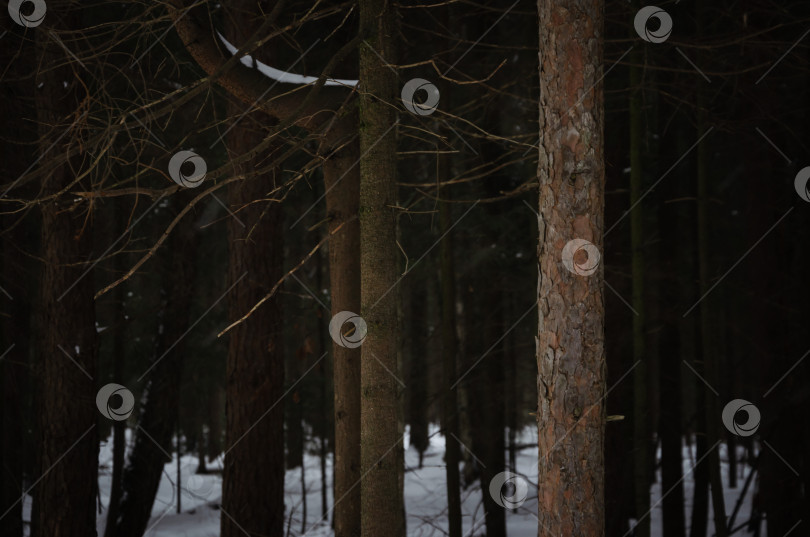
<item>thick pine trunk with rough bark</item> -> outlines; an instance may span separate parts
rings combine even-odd
[[[284,520],[284,444],[283,415],[284,365],[282,353],[282,317],[277,294],[230,331],[226,379],[226,451],[224,471],[221,528],[222,537],[244,536],[245,532],[258,535],[282,535]],[[229,310],[229,318],[232,323],[242,317],[282,276],[283,243],[281,206],[276,202],[252,203],[266,197],[276,184],[277,169],[270,173],[230,184],[228,191],[229,205],[243,223],[244,227],[232,216],[229,221]],[[226,136],[229,153],[235,157],[247,152],[264,139],[264,132],[253,125],[269,124],[270,118],[257,112],[255,118],[246,117]],[[235,168],[234,173],[249,173],[273,158],[272,151],[267,154]],[[245,110],[241,104],[229,105],[230,117],[237,117]]]
[[[39,448],[36,467],[31,534],[36,537],[96,535],[95,506],[98,454],[97,411],[94,403],[96,386],[94,381],[97,347],[92,274],[83,275],[91,252],[92,220],[87,213],[89,207],[64,195],[41,203],[41,257],[44,266],[40,284],[38,334],[40,350],[34,376],[37,380],[37,444]],[[85,93],[72,68],[73,61],[52,37],[45,32],[35,32],[40,60],[35,82],[37,111],[41,137],[40,146],[43,153],[56,143],[49,155],[61,155],[66,145],[78,143],[79,128],[70,124],[85,121],[78,110]],[[70,162],[55,167],[42,181],[43,196],[51,195],[65,188],[74,181],[85,155],[81,153]],[[53,33],[57,35],[79,27],[80,13],[74,10],[54,20]],[[73,42],[73,50],[80,50],[80,39]],[[59,143],[54,140],[65,135]]]
[[[221,537],[240,537],[244,535],[282,535],[284,524],[284,428],[283,423],[284,363],[282,337],[282,315],[277,294],[229,332],[229,343],[226,370],[226,432],[221,527]],[[283,274],[283,213],[279,202],[256,202],[274,195],[268,195],[278,183],[279,168],[273,168],[270,172],[233,183],[228,187],[228,203],[239,218],[230,217],[228,221],[229,237],[229,321],[233,322],[245,315],[261,297],[265,296]],[[276,121],[262,112],[250,112],[233,127],[225,139],[230,158],[234,159],[250,151],[263,141],[267,131],[260,126],[272,126]],[[243,36],[255,30],[261,22],[262,6],[254,0],[241,0],[230,4],[226,33],[237,42],[242,42]],[[234,166],[234,173],[249,174],[272,160],[277,150],[273,144],[267,151],[240,165]],[[235,101],[228,106],[229,117],[240,118],[247,108]],[[274,58],[265,56],[264,61],[272,62]]]
[[[539,226],[538,337],[537,341],[539,461],[538,466],[539,536],[598,536],[604,534],[604,479],[605,375],[603,269],[591,256],[603,250],[604,206],[602,59],[603,3],[598,0],[576,0],[562,4],[548,0],[538,1],[540,41],[540,145],[538,169],[539,186]],[[566,268],[564,246],[574,239],[587,240],[596,247],[589,252],[577,251],[567,263],[584,275]],[[588,276],[590,266],[596,269]]]
[[[360,106],[359,113],[361,158],[360,163],[360,234],[361,314],[368,326],[368,334],[361,348],[361,465],[363,478],[361,482],[361,523],[363,536],[396,537],[403,534],[404,523],[399,484],[397,450],[402,448],[399,434],[398,385],[392,374],[397,372],[397,291],[395,287],[398,279],[395,212],[396,200],[396,114],[391,104],[397,102],[396,76],[384,61],[394,64],[394,14],[392,4],[385,0],[361,0],[360,5],[360,27],[364,41],[360,48]]]

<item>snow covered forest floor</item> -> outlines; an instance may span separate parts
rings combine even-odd
[[[203,475],[195,474],[199,460],[195,455],[183,455],[181,459],[181,513],[177,514],[177,458],[166,465],[154,505],[146,537],[214,537],[219,536],[222,459],[207,464],[210,473]],[[418,453],[409,446],[407,432],[405,439],[405,495],[408,537],[430,537],[446,535],[447,528],[443,457],[445,439],[433,428],[429,447],[424,455],[422,468],[418,469]],[[304,457],[307,513],[306,531],[302,531],[303,506],[300,468],[288,470],[285,477],[286,535],[292,536],[327,537],[333,534],[330,525],[333,501],[331,491],[332,463],[330,455],[326,468],[329,485],[327,492],[328,516],[322,519],[320,457],[307,452]],[[506,513],[507,531],[510,537],[533,537],[537,534],[536,499],[537,448],[525,448],[517,454],[517,473],[525,477],[529,484],[529,496],[519,509]],[[461,493],[464,537],[485,535],[484,518],[480,483],[476,482]],[[111,480],[112,448],[111,438],[102,443],[99,456],[99,486],[102,511],[97,518],[98,535],[103,535]],[[694,453],[685,443],[683,454],[684,487],[686,522],[690,520],[693,480]],[[651,527],[653,536],[661,535],[660,473],[651,490]],[[725,489],[726,510],[729,515],[736,504],[750,470],[750,466],[740,463],[737,489]],[[735,526],[750,519],[752,494],[749,490],[737,516]],[[536,441],[536,430],[526,428],[518,438],[519,445],[530,445]],[[728,483],[728,461],[726,447],[723,443],[720,453],[724,485]],[[25,500],[24,520],[30,520],[31,496]],[[713,527],[711,503],[709,509],[709,535]],[[751,535],[742,530],[736,535]],[[767,535],[763,521],[762,536]]]

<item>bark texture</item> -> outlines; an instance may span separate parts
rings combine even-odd
[[[244,322],[233,328],[230,333],[227,365],[226,406],[226,452],[223,482],[221,533],[223,537],[244,536],[245,530],[252,535],[282,535],[284,519],[284,444],[283,415],[284,365],[282,353],[282,317],[277,295],[267,301]],[[228,192],[230,205],[245,227],[231,217],[229,224],[230,261],[228,278],[232,288],[229,294],[230,322],[240,319],[282,276],[282,213],[279,203],[251,203],[264,197],[274,188],[276,177],[273,173],[230,184]],[[235,156],[243,153],[263,139],[263,133],[253,129],[253,125],[269,122],[264,114],[253,120],[247,116],[228,134],[228,151]],[[256,161],[237,168],[234,173],[249,173],[261,165],[261,158]],[[240,115],[242,106],[231,106],[230,115]]]
[[[329,261],[332,315],[345,311],[360,312],[360,241],[358,213],[360,176],[357,161],[359,157],[359,143],[355,139],[340,149],[328,155],[323,165],[327,209],[330,233],[341,227],[329,240]],[[360,533],[360,438],[360,348],[349,348],[333,343],[334,417],[335,421],[334,510],[335,537],[358,537]]]
[[[87,205],[76,203],[68,196],[59,196],[40,205],[42,214],[41,243],[43,270],[40,285],[38,336],[41,352],[35,376],[38,380],[37,433],[38,453],[33,493],[32,537],[96,536],[95,505],[98,456],[97,412],[95,402],[96,388],[94,380],[97,348],[92,274],[83,275],[91,253],[92,221]],[[47,32],[37,32],[38,68],[35,82],[41,153],[56,143],[49,155],[59,154],[70,144],[79,143],[81,113],[77,111],[85,93],[71,67],[73,60]],[[70,161],[56,167],[43,179],[43,194],[47,196],[66,188],[76,178],[76,171],[84,166],[84,154],[80,153]],[[79,28],[80,14],[79,10],[68,10],[59,18],[54,18],[53,31],[55,35]],[[82,39],[72,41],[73,50],[81,54]]]
[[[604,410],[605,380],[603,271],[600,263],[589,277],[567,269],[563,262],[563,248],[572,239],[585,239],[603,251],[604,201],[602,63],[603,3],[598,0],[577,0],[563,4],[547,0],[538,1],[540,40],[540,123],[541,138],[538,168],[539,185],[539,224],[538,338],[537,342],[539,458],[538,469],[539,535],[592,536],[604,535]],[[572,262],[586,266],[593,261],[578,251]]]
[[[361,84],[359,117],[361,159],[360,164],[361,310],[368,327],[368,334],[361,348],[361,501],[362,535],[395,537],[403,534],[404,525],[398,475],[397,450],[401,448],[398,419],[398,385],[392,373],[397,372],[397,303],[395,286],[398,280],[395,212],[396,198],[396,150],[395,113],[391,105],[397,98],[396,76],[385,62],[394,63],[394,16],[392,4],[385,0],[361,0],[360,5],[360,28],[364,41],[360,48],[360,76]]]

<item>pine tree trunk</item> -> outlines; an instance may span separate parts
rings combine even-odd
[[[649,448],[647,383],[648,379],[647,359],[645,355],[644,266],[643,246],[644,242],[643,231],[644,219],[643,206],[639,199],[642,194],[643,176],[642,146],[643,132],[641,75],[639,66],[641,55],[636,51],[633,55],[630,70],[630,201],[631,246],[632,304],[635,313],[632,318],[633,346],[633,363],[637,364],[633,371],[633,449],[635,512],[638,523],[635,530],[636,537],[650,537],[650,517],[648,513],[650,506]],[[638,7],[639,2],[636,0],[633,6]]]
[[[722,480],[720,472],[719,447],[715,446],[719,439],[719,432],[717,428],[717,418],[720,414],[716,393],[710,391],[719,385],[713,338],[715,324],[710,309],[712,305],[711,298],[707,296],[701,302],[699,309],[700,315],[699,323],[701,354],[708,386],[702,383],[698,385],[698,389],[704,392],[706,420],[706,441],[710,450],[709,455],[704,464],[709,465],[709,477],[716,537],[726,537],[727,533]],[[698,231],[697,239],[699,264],[699,287],[701,298],[708,293],[710,285],[709,275],[710,233],[709,221],[708,155],[707,142],[699,144],[697,161]],[[705,119],[701,113],[699,123],[700,134],[705,131]]]
[[[267,301],[244,321],[230,330],[226,379],[226,450],[224,470],[221,527],[221,537],[242,537],[246,532],[261,535],[282,535],[284,523],[284,433],[283,424],[284,362],[282,352],[282,316],[277,295]],[[265,197],[278,183],[277,176],[280,172],[276,169],[271,172],[230,184],[228,191],[229,204],[245,227],[234,218],[229,219],[229,308],[229,318],[232,323],[242,317],[283,275],[283,213],[278,202],[252,203]],[[254,118],[246,117],[228,133],[227,144],[230,155],[239,156],[249,151],[263,140],[265,132],[252,126],[272,124],[269,117],[253,111]],[[236,167],[233,173],[249,173],[254,171],[263,159],[272,160],[274,151]],[[228,107],[231,117],[237,117],[245,111],[242,105],[234,104]],[[252,8],[235,15],[231,24],[238,25],[246,13],[253,13]]]
[[[361,482],[361,523],[363,536],[397,537],[403,534],[404,523],[399,482],[398,454],[396,450],[400,448],[398,385],[392,374],[397,372],[397,291],[395,287],[398,279],[395,208],[397,202],[396,181],[396,150],[395,113],[390,104],[397,99],[396,76],[383,61],[394,64],[394,14],[392,4],[385,0],[361,0],[359,4],[360,28],[364,41],[360,48],[360,64],[359,77],[361,81],[359,117],[361,158],[360,163],[360,234],[361,314],[368,326],[368,334],[361,348],[361,465],[363,478]]]
[[[18,246],[24,244],[32,229],[35,217],[21,223],[19,214],[8,213],[0,216],[0,225],[4,236],[0,245],[0,323],[0,390],[3,398],[0,407],[0,515],[0,534],[4,537],[23,537],[23,507],[24,475],[30,467],[29,433],[24,426],[32,418],[28,401],[31,383],[30,366],[31,302],[20,297],[33,296],[38,280],[38,264],[23,256],[16,255]],[[0,135],[5,141],[0,148],[0,184],[11,185],[37,157],[33,150],[36,146],[36,126],[25,120],[36,112],[33,103],[22,104],[19,99],[5,98],[0,101],[0,117],[5,118],[0,128]],[[4,85],[8,95],[27,92],[33,81],[22,74],[34,60],[34,47],[6,47],[0,48],[0,63],[7,66]],[[39,190],[39,185],[33,182],[34,193],[22,186],[9,192],[9,197],[31,199]]]
[[[179,391],[187,349],[183,336],[190,324],[189,311],[194,294],[196,243],[193,221],[185,217],[169,236],[166,250],[161,253],[162,304],[157,315],[154,366],[147,374],[146,397],[144,406],[139,409],[140,414],[133,447],[122,476],[122,497],[117,518],[107,521],[115,524],[115,536],[120,537],[140,537],[147,528],[165,464],[171,461],[172,441],[176,428]],[[187,191],[176,194],[170,201],[170,211],[176,214],[189,201],[191,194]]]
[[[671,200],[681,198],[684,194],[684,184],[679,176],[672,181],[662,183],[658,209],[660,227],[659,256],[662,328],[659,341],[661,410],[660,429],[662,458],[661,467],[661,489],[669,492],[662,500],[663,537],[684,537],[686,531],[684,505],[682,446],[683,442],[682,427],[682,398],[681,394],[682,356],[681,330],[684,323],[682,316],[687,289],[684,283],[686,272],[682,269],[685,262],[683,249],[664,246],[682,242],[680,231],[687,225],[687,218],[683,210],[684,204],[671,203]],[[678,146],[675,151],[687,149]]]
[[[32,537],[50,537],[60,535],[96,536],[95,511],[98,457],[97,411],[93,403],[96,393],[94,378],[98,346],[95,324],[93,274],[83,275],[92,250],[92,228],[87,213],[88,205],[74,202],[71,196],[64,195],[41,204],[41,254],[44,269],[40,280],[38,335],[40,353],[35,376],[38,381],[36,423],[38,451],[33,493]],[[40,146],[43,153],[56,143],[49,155],[62,155],[66,145],[77,143],[78,127],[70,124],[80,119],[79,105],[85,97],[83,87],[75,77],[73,61],[47,32],[35,32],[39,57],[34,86],[41,139]],[[42,195],[47,196],[66,188],[75,178],[77,171],[84,166],[84,154],[80,153],[73,161],[56,167],[42,179]],[[79,28],[80,11],[72,10],[52,19],[49,24],[55,34]],[[81,55],[82,38],[72,42],[72,50]],[[90,189],[85,179],[81,185]],[[66,90],[63,81],[70,81]],[[70,129],[58,143],[57,139]]]
[[[456,320],[456,301],[454,255],[453,257],[452,215],[451,204],[442,201],[439,205],[441,230],[443,237],[440,246],[441,265],[442,321],[441,330],[442,336],[443,378],[442,417],[445,441],[446,486],[448,507],[448,537],[461,537],[462,528],[461,519],[460,484],[459,468],[460,458],[458,411],[458,402],[456,392],[452,387],[458,376],[456,363],[458,348]],[[438,170],[440,182],[449,179],[449,159],[446,155],[438,154]]]
[[[110,495],[104,537],[115,537],[115,521],[118,517],[121,498],[126,447],[125,443],[126,421],[115,421],[113,425],[113,459]],[[113,345],[113,382],[123,385],[123,368],[125,357],[125,345],[126,330],[124,300],[125,284],[119,284],[113,291],[113,310],[115,314],[113,325],[115,331]],[[126,229],[125,210],[123,201],[117,201],[114,233],[121,233]],[[115,256],[114,261],[116,272],[120,274],[124,269],[122,256]]]
[[[323,165],[324,182],[330,234],[340,227],[329,239],[329,265],[332,315],[345,311],[360,313],[360,231],[358,218],[360,169],[356,163],[359,156],[359,142],[352,141],[337,152],[327,155]],[[360,418],[360,348],[349,348],[333,343],[334,424],[335,430],[333,477],[334,492],[333,497],[335,537],[360,537]]]
[[[538,1],[540,24],[540,127],[541,137],[538,172],[540,186],[538,226],[539,230],[538,333],[537,345],[539,458],[538,469],[539,522],[538,535],[597,536],[605,534],[604,481],[605,374],[603,270],[591,256],[602,251],[604,221],[603,107],[602,80],[603,2],[575,0],[563,7],[550,0]],[[582,239],[594,244],[586,259],[580,252],[567,259],[568,265],[587,274],[592,266],[595,270],[590,276],[577,273],[564,267],[564,246],[573,239]]]
[[[419,456],[418,468],[422,469],[423,455],[429,443],[428,434],[428,371],[427,354],[428,320],[427,296],[433,295],[428,289],[425,294],[415,293],[408,296],[406,301],[408,320],[404,328],[407,332],[404,342],[406,344],[408,375],[406,397],[408,405],[409,443],[412,448],[416,450]],[[431,286],[430,281],[426,285]]]

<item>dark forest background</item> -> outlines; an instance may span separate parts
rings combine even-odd
[[[356,37],[364,25],[362,2],[81,2],[49,0],[44,22],[27,28],[3,10],[0,43],[0,249],[0,387],[0,536],[88,535],[107,511],[106,537],[145,534],[162,470],[173,455],[194,455],[199,461],[189,472],[223,472],[211,462],[225,455],[222,535],[283,535],[288,529],[282,486],[285,471],[301,467],[306,454],[323,459],[323,489],[359,473],[360,461],[341,459],[330,476],[325,463],[345,441],[360,446],[360,413],[334,393],[358,382],[359,353],[332,343],[328,322],[340,310],[361,312],[360,294],[335,297],[337,277],[345,294],[358,286],[362,262],[381,275],[392,269],[372,256],[341,258],[332,245],[360,221],[370,192],[347,187],[365,170],[358,140],[381,127],[396,150],[393,219],[363,238],[360,250],[394,236],[396,285],[383,302],[394,317],[369,321],[369,329],[388,333],[383,362],[391,383],[380,414],[420,455],[435,435],[447,437],[450,489],[486,488],[496,471],[516,469],[516,454],[538,448],[521,432],[537,428],[538,135],[538,10],[533,1],[394,3],[390,42],[381,44],[394,100],[338,85],[294,90],[260,75],[254,64],[233,68],[255,92],[242,92],[228,73],[213,77],[193,48],[211,45],[229,58],[213,28],[261,62],[288,72],[353,80],[374,57]],[[624,535],[630,519],[642,519],[634,534],[650,535],[648,509],[663,509],[663,536],[748,534],[805,535],[810,485],[807,305],[810,301],[810,194],[795,178],[810,162],[810,3],[762,1],[660,2],[673,21],[673,33],[661,44],[643,40],[632,25],[641,3],[606,0],[604,7],[604,224],[601,263],[603,269],[606,377],[604,488],[605,535]],[[183,149],[202,156],[208,173],[201,186],[185,189],[169,176],[169,159]],[[430,81],[441,96],[435,112],[419,115],[403,107],[399,91],[414,77]],[[112,382],[127,388],[134,399],[126,420],[105,419],[95,404],[99,389]],[[762,414],[755,435],[735,434],[720,419],[727,402],[749,400]],[[363,499],[343,482],[345,510],[327,501],[323,522],[346,536]],[[485,525],[475,535],[504,536],[508,514],[484,494]],[[736,517],[737,505],[718,505],[719,493],[736,488],[751,506],[751,521]],[[402,516],[402,493],[380,499],[380,516]],[[110,505],[97,500],[97,472],[113,474]],[[342,128],[375,105],[385,123]],[[113,465],[98,469],[98,445],[112,442]],[[536,508],[537,474],[523,476],[530,485],[528,509]],[[648,491],[658,479],[667,495],[654,507]],[[24,494],[32,496],[33,512],[23,516]],[[694,497],[685,499],[684,478],[694,482]],[[401,443],[394,451],[402,480]],[[727,524],[714,526],[720,508]]]

